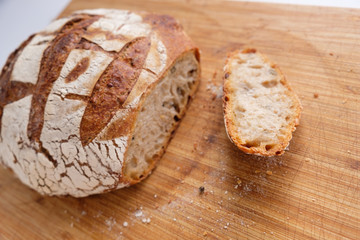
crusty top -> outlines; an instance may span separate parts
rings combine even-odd
[[[0,160],[15,172],[23,182],[40,192],[53,195],[63,195],[84,196],[122,187],[128,184],[122,177],[124,155],[142,98],[171,66],[176,58],[189,51],[193,51],[199,57],[198,51],[177,21],[169,16],[107,9],[80,10],[67,17],[54,21],[43,31],[31,36],[17,49],[9,57],[0,74]]]

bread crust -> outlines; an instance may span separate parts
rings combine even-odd
[[[157,154],[158,158],[149,165],[140,179],[134,180],[124,176],[126,154],[138,114],[146,98],[158,83],[170,70],[177,60],[189,53],[196,55],[199,73],[189,97],[194,95],[200,79],[200,56],[199,51],[177,21],[169,16],[109,9],[80,10],[67,17],[51,23],[45,30],[34,35],[21,45],[9,58],[0,75],[1,85],[0,97],[1,101],[0,121],[3,120],[0,132],[0,162],[14,171],[21,181],[42,194],[53,195],[69,195],[80,197],[109,191],[134,184],[145,178],[154,167],[157,160],[161,158],[166,146]],[[37,80],[18,79],[14,80],[12,76],[22,76],[17,72],[39,65],[39,72],[33,71]],[[23,61],[22,54],[34,52],[41,49],[43,55]],[[172,132],[178,125],[178,121],[173,127]],[[184,116],[185,108],[179,115]],[[21,108],[20,114],[14,114]]]
[[[228,54],[224,68],[223,79],[224,86],[223,91],[223,98],[224,120],[227,134],[231,142],[232,142],[242,151],[248,154],[251,154],[268,157],[278,155],[282,155],[289,144],[292,137],[292,134],[296,129],[299,124],[302,107],[299,99],[295,92],[292,89],[279,67],[265,56],[253,48],[246,48],[246,49],[234,51]],[[292,121],[286,127],[286,133],[284,138],[280,138],[278,143],[273,146],[269,149],[267,149],[260,144],[260,146],[247,146],[247,145],[242,136],[240,136],[236,130],[235,122],[238,121],[232,114],[233,105],[235,104],[234,97],[231,93],[231,88],[229,79],[233,71],[233,66],[229,63],[239,60],[238,56],[240,53],[245,54],[252,53],[258,55],[277,72],[280,77],[280,82],[287,90],[285,93],[287,98],[290,98],[294,106],[291,116]]]

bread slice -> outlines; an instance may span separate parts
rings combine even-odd
[[[302,109],[300,102],[297,96],[290,86],[285,77],[278,67],[264,56],[254,49],[247,49],[240,51],[235,51],[229,54],[224,70],[224,95],[223,99],[224,107],[224,119],[227,133],[231,141],[241,150],[246,153],[267,156],[282,155],[292,137],[292,133],[296,128],[299,123],[301,109]]]

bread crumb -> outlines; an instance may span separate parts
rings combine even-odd
[[[347,98],[343,100],[342,103],[343,104],[347,103],[348,99]]]
[[[203,232],[203,236],[207,237],[205,236],[207,236],[207,232],[205,231]]]
[[[83,216],[87,215],[87,212],[83,210],[81,213],[82,217]]]
[[[319,96],[319,94],[318,93],[314,93],[313,96],[314,98],[318,98]]]
[[[74,224],[72,221],[70,224],[71,229],[72,227],[73,229]]]
[[[261,170],[255,170],[256,175],[257,174],[261,172]]]
[[[237,184],[240,185],[241,185],[242,181],[239,179],[238,181],[237,179]]]
[[[312,199],[312,202],[315,202],[316,200],[317,199]]]
[[[307,157],[305,158],[305,162],[310,162],[311,159]]]
[[[157,194],[154,194],[154,198],[157,198]]]
[[[228,225],[227,227],[225,224],[224,229],[228,229]]]
[[[173,218],[173,221],[177,221],[177,219],[175,218]]]
[[[124,227],[127,227],[128,226],[128,222],[124,221],[123,224]]]
[[[113,226],[116,224],[116,219],[115,219],[112,217],[109,218],[105,220],[105,224],[108,228],[108,231],[111,231]]]
[[[266,171],[267,176],[268,175],[272,175],[273,174],[272,171],[268,170],[269,171]]]
[[[141,210],[137,210],[137,212],[136,210],[134,214],[135,216],[136,217],[140,217],[144,214],[143,213]]]
[[[228,191],[225,191],[224,194],[227,195],[228,193]]]
[[[331,52],[328,54],[331,56],[335,55]]]

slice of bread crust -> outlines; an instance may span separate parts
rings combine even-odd
[[[292,134],[299,122],[302,107],[298,97],[292,89],[278,66],[256,50],[256,49],[247,49],[234,51],[229,54],[225,64],[223,77],[224,83],[224,95],[223,99],[224,113],[224,119],[227,133],[230,140],[241,150],[245,153],[266,156],[282,155],[292,138]]]

